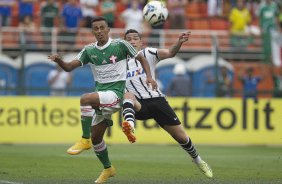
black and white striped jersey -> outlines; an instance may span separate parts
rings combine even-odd
[[[142,99],[146,99],[160,97],[165,97],[165,95],[161,92],[159,88],[156,90],[152,90],[151,86],[147,86],[146,81],[146,75],[143,68],[139,61],[135,58],[130,58],[128,62],[127,63],[127,74],[126,87],[126,91],[128,91],[134,94],[137,98]],[[152,76],[152,77],[155,81],[155,71],[156,65],[159,61],[156,48],[152,48],[148,47],[140,51],[148,61],[149,65],[150,65],[150,69]]]

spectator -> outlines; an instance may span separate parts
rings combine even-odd
[[[114,27],[114,23],[115,15],[114,15],[116,8],[115,2],[112,1],[114,0],[103,0],[101,4],[101,6],[102,16],[105,17],[108,23],[109,27],[113,28]]]
[[[279,27],[281,34],[282,32],[282,5],[281,3],[280,10],[278,19],[279,23]]]
[[[19,5],[19,18],[21,23],[27,15],[28,16],[31,18],[32,21],[34,14],[34,8],[33,3],[34,3],[38,0],[20,0],[18,1]]]
[[[186,75],[186,72],[185,65],[181,64],[176,64],[173,70],[173,72],[175,75],[175,76],[170,83],[167,90],[167,95],[170,96],[191,96],[192,92],[191,87],[191,82],[190,78]]]
[[[238,77],[243,86],[243,95],[244,99],[248,98],[252,98],[256,100],[257,100],[258,86],[258,85],[261,81],[264,78],[261,76],[253,76],[254,68],[250,67],[246,69],[246,74],[245,76],[239,75]]]
[[[67,48],[72,50],[76,40],[76,35],[78,31],[78,30],[81,26],[82,13],[81,9],[77,3],[76,0],[68,0],[68,3],[65,4],[62,11],[61,16],[61,28],[59,38],[59,42],[61,43],[61,47],[59,48],[62,52],[66,51]]]
[[[15,1],[16,0],[0,0],[0,26],[10,26],[11,24],[11,7],[14,5]]]
[[[218,75],[218,78],[216,79],[213,77],[209,75],[207,77],[208,80],[206,81],[209,83],[216,83],[217,81],[216,88],[216,96],[219,97],[230,97],[232,96],[233,88],[232,83],[233,85],[233,80],[232,76],[228,73],[228,69],[224,66],[220,68],[220,71]]]
[[[51,70],[48,75],[48,83],[51,89],[50,95],[55,96],[64,96],[66,95],[66,91],[67,87],[71,84],[72,78],[71,74],[67,72],[66,72],[58,65],[57,64],[56,69]]]
[[[275,74],[274,70],[272,73],[272,77],[274,85],[273,97],[276,98],[281,98],[282,96],[282,68],[281,66],[279,73],[277,74]]]
[[[95,8],[98,6],[99,2],[98,0],[80,0],[80,6],[82,11],[83,21],[83,26],[89,28],[93,27],[92,26],[91,24],[92,20],[96,15]]]
[[[125,30],[133,29],[137,30],[137,31],[142,33],[147,32],[143,30],[145,29],[146,31],[148,27],[143,18],[142,10],[137,7],[139,7],[139,3],[138,0],[132,0],[131,2],[131,6],[124,11],[122,13],[120,19],[121,17],[121,22],[122,20],[125,24]]]
[[[41,15],[41,26],[45,28],[50,28],[54,27],[56,18],[58,18],[59,12],[59,10],[57,6],[54,2],[54,0],[45,0],[47,1],[43,3],[40,13]],[[43,35],[44,43],[48,45],[50,45],[51,41],[51,30],[45,29],[43,31]]]
[[[274,0],[266,0],[264,4],[263,2],[259,11],[259,18],[262,35],[263,46],[263,50],[264,62],[269,63],[271,63],[271,31],[277,29],[278,23],[277,23],[279,12],[278,13],[278,8],[275,2],[272,1]]]
[[[237,6],[233,8],[232,9],[229,15],[229,20],[231,24],[231,30],[230,28],[231,34],[231,45],[234,47],[238,48],[243,49],[251,43],[252,39],[248,31],[248,27],[251,23],[251,15],[249,11],[246,7],[245,4],[245,0],[238,0],[237,2]]]
[[[169,24],[171,29],[185,29],[185,22],[186,20],[185,13],[187,2],[187,0],[168,0],[167,5],[169,12]]]
[[[212,17],[215,16],[221,16],[222,14],[223,5],[223,1],[221,0],[207,0],[207,6],[208,16]]]
[[[23,21],[19,23],[19,28],[21,31],[23,37],[19,40],[24,42],[20,44],[25,44],[27,47],[28,48],[32,49],[37,48],[36,41],[37,43],[36,36],[37,29],[36,27],[30,16],[24,16],[23,19]]]
[[[54,3],[54,0],[46,0],[42,6],[41,11],[41,26],[49,28],[54,27],[55,24],[55,20],[58,16],[59,12],[58,6]]]

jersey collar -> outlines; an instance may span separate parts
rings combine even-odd
[[[97,47],[95,48],[99,48],[97,49],[102,50],[108,47],[110,44],[112,40],[113,39],[109,38],[107,43],[106,44],[102,46],[98,46],[98,42],[96,42],[95,46]]]

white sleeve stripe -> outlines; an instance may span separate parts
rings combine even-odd
[[[130,52],[133,56],[137,55],[137,51],[134,49],[132,45],[131,45],[127,42],[122,40],[121,42],[125,44],[124,45],[128,48]]]

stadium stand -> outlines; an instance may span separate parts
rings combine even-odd
[[[20,63],[13,60],[8,56],[1,54],[0,55],[0,95],[15,95],[17,94],[17,90],[16,89],[18,85],[18,71],[20,67]]]
[[[73,96],[79,96],[85,93],[88,93],[94,90],[95,85],[94,80],[90,66],[91,65],[86,65],[86,66],[78,68],[77,68],[71,72],[72,74],[72,82],[70,86],[71,90],[69,90],[68,95]],[[75,53],[72,53],[68,54],[63,57],[64,61],[70,61],[74,59],[76,55]]]
[[[204,54],[210,54],[212,46],[212,37],[216,38],[218,42],[219,52],[219,56],[223,58],[234,66],[236,70],[241,70],[246,65],[251,64],[257,67],[262,60],[263,56],[261,51],[262,41],[260,35],[254,35],[252,43],[245,48],[241,49],[232,47],[230,42],[229,23],[227,19],[231,7],[228,1],[224,1],[223,10],[222,15],[213,17],[207,16],[207,3],[204,1],[190,1],[186,8],[186,26],[192,33],[188,43],[183,45],[177,56],[181,58],[185,61],[189,61],[193,57]],[[34,34],[36,47],[33,48],[28,45],[21,46],[20,41],[22,37],[20,35],[18,12],[18,2],[12,7],[12,18],[11,27],[2,27],[0,30],[0,52],[5,54],[12,58],[17,58],[15,62],[20,62],[20,54],[25,51],[30,52],[37,52],[37,54],[45,55],[46,59],[48,54],[60,52],[61,45],[59,37],[59,23],[51,30],[40,28],[40,9],[41,3],[45,3],[45,0],[38,0],[35,5],[34,14],[34,21],[38,30]],[[37,95],[48,95],[48,90],[39,89],[47,85],[38,81],[45,79],[47,71],[53,67],[50,63],[39,62],[31,64],[25,66],[24,71],[27,72],[24,79],[26,86],[24,86],[27,91],[26,94]],[[79,95],[83,92],[91,90],[94,86],[93,81],[93,77],[90,71],[90,67],[87,66],[73,71],[74,80],[73,80],[69,95]],[[168,48],[172,46],[177,38],[179,33],[184,30],[175,30],[167,29],[169,22],[167,21],[163,29],[159,30],[151,30],[161,34],[155,45],[162,47]],[[84,28],[80,28],[74,46],[70,46],[66,52],[78,52],[86,45],[95,41],[90,29]],[[111,37],[116,38],[123,38],[124,30],[124,25],[120,22],[118,18],[122,11],[126,9],[127,5],[124,1],[119,0],[115,1],[117,10],[115,16],[116,16],[115,27],[111,29]],[[163,76],[164,80],[169,79],[173,76],[172,71],[173,65],[159,67],[159,76]],[[13,81],[12,86],[22,84],[21,80],[16,79],[18,75],[22,75],[20,69],[9,66],[13,71]],[[145,44],[152,42],[150,35],[152,32],[147,32],[142,35]],[[271,90],[273,84],[267,79],[268,83],[262,83],[260,89],[266,89]],[[59,0],[55,2],[59,5],[60,10],[67,1],[63,0]],[[258,25],[258,19],[254,17],[252,25]],[[235,88],[241,91],[241,87],[235,80]],[[51,36],[49,40],[43,37],[44,33],[49,35],[48,30]],[[0,93],[6,95],[8,92],[1,88]],[[38,68],[43,73],[31,71]],[[10,91],[9,94],[17,94],[18,92]],[[97,12],[100,16],[99,8],[97,6]],[[26,79],[32,78],[31,83]],[[30,76],[37,75],[36,79]],[[26,63],[30,62],[27,58]],[[188,74],[192,75],[191,70]],[[0,75],[4,76],[3,71]],[[3,66],[0,70],[4,70]],[[8,71],[7,66],[5,70]]]
[[[181,63],[185,65],[185,61],[178,57],[176,57],[172,58],[166,59],[161,62],[158,64],[156,69],[158,76],[158,78],[161,82],[163,86],[163,92],[165,93],[169,84],[174,76],[173,71],[174,66],[179,63]]]
[[[25,92],[26,95],[30,95],[39,96],[49,95],[48,81],[47,80],[48,73],[55,65],[51,62],[48,60],[47,55],[40,53],[26,53],[24,59],[25,66],[24,69],[24,80],[23,82],[26,89]],[[20,56],[14,60],[18,61],[16,62],[21,62],[22,58]]]
[[[215,83],[208,83],[207,81],[210,76],[214,77],[215,72],[216,72],[214,56],[210,55],[199,55],[194,57],[187,61],[186,66],[192,75],[192,95],[198,97],[203,97],[201,96],[210,97],[214,97],[215,95]],[[218,66],[220,67],[224,66],[228,69],[229,73],[233,76],[234,74],[234,70],[232,65],[225,60],[221,58],[219,58],[218,62]]]

